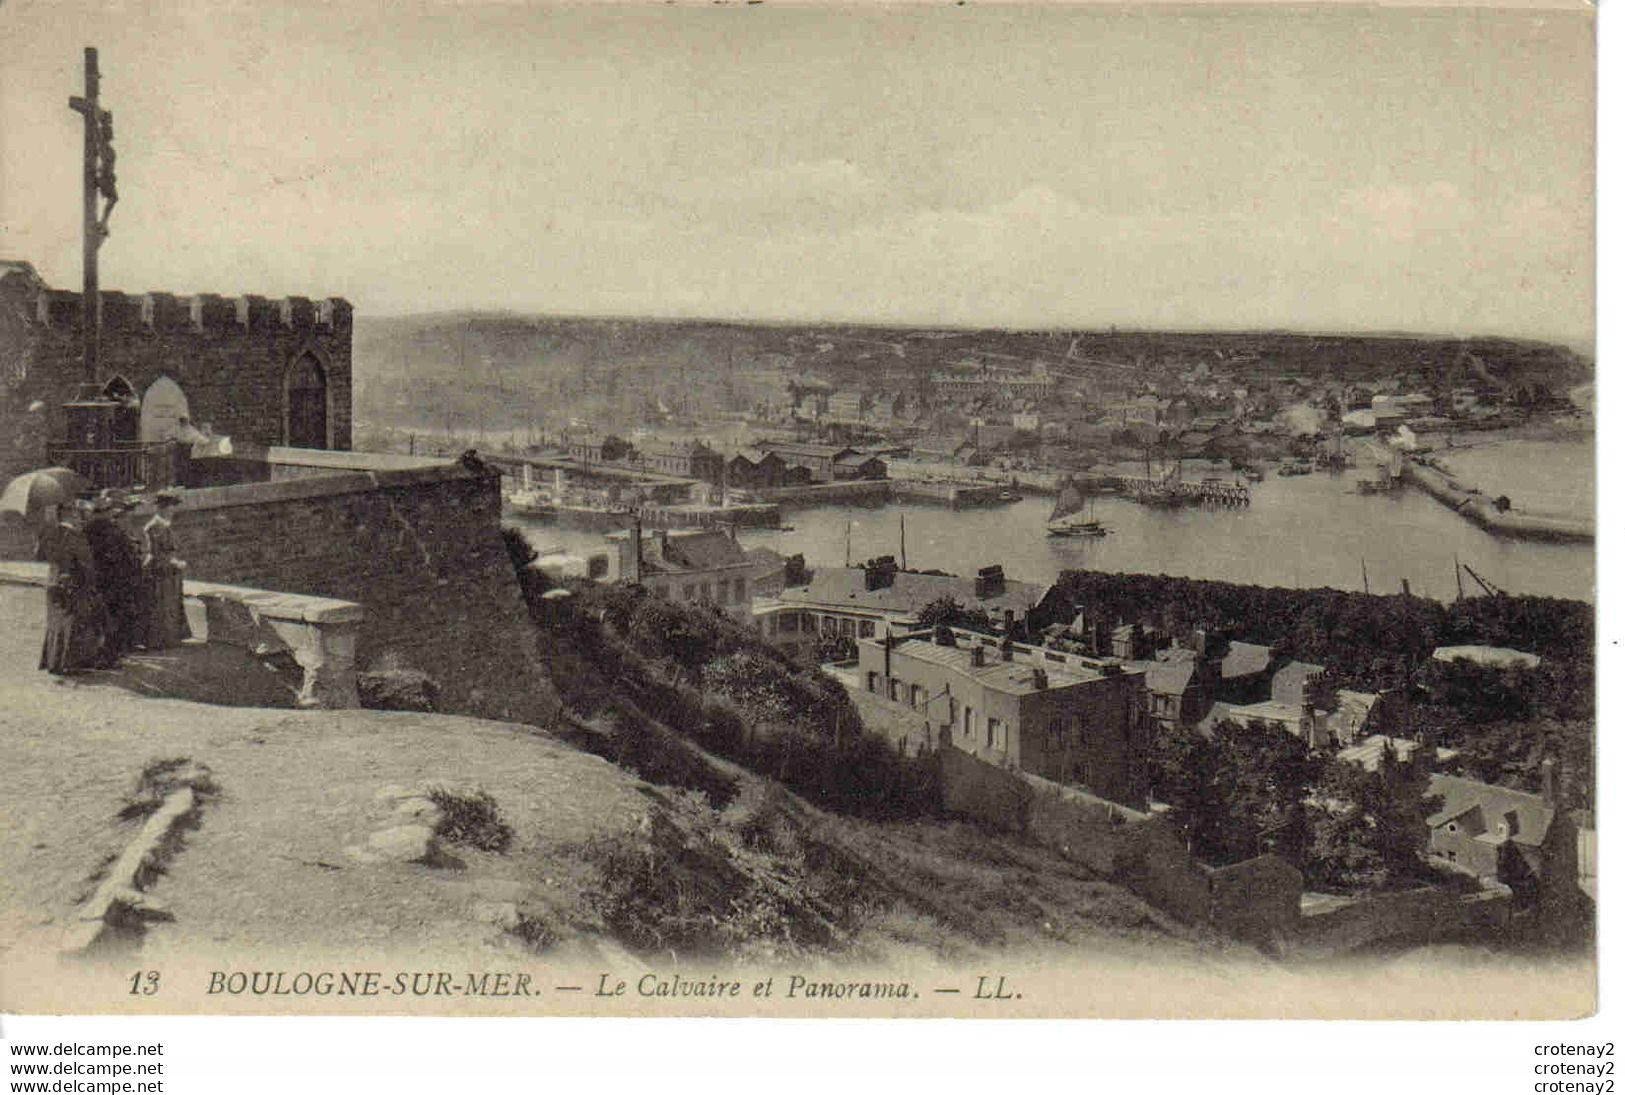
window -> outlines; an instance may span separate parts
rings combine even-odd
[[[653,592],[658,599],[668,599],[669,595],[669,587],[663,584],[651,586]]]
[[[842,619],[840,622],[840,634],[844,637],[852,637],[855,633],[855,621],[848,619]]]
[[[895,702],[900,701],[901,695],[901,682],[894,678],[889,679],[889,698]]]
[[[973,732],[974,724],[974,709],[967,705],[963,712],[963,722],[962,733],[964,737],[969,738]]]
[[[948,698],[948,722],[950,725],[956,722],[959,716],[957,700],[950,695]]]
[[[873,671],[867,672],[866,685],[867,691],[871,693],[879,693],[879,674]]]
[[[733,585],[733,593],[735,602],[743,602],[747,599],[746,584],[745,579],[741,578],[735,578]]]
[[[700,599],[704,601],[712,601],[712,584],[708,581],[700,584]]]
[[[920,708],[924,706],[925,702],[925,689],[919,685],[912,685],[910,692],[910,705],[915,708]]]
[[[874,636],[876,632],[875,622],[867,620],[859,622],[859,638],[870,638]]]
[[[837,628],[837,622],[835,617],[826,615],[821,617],[822,633],[825,635],[835,635]]]
[[[816,631],[816,626],[815,617],[810,613],[800,615],[802,633],[812,633]]]
[[[696,588],[692,583],[683,585],[683,599],[687,602],[694,602]]]
[[[990,717],[987,720],[986,731],[986,746],[991,749],[994,745],[995,739],[999,732],[1002,723],[996,718]]]

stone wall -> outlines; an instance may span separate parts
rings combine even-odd
[[[1178,833],[1162,819],[1039,777],[995,767],[947,743],[938,751],[944,809],[1010,831],[1019,832],[1122,885],[1156,907],[1188,923],[1207,925],[1228,935],[1274,950],[1297,931],[1302,890],[1302,874],[1276,855],[1265,855],[1220,869],[1194,860]]]
[[[167,376],[182,387],[193,423],[208,424],[240,445],[274,446],[285,443],[285,385],[293,364],[308,353],[326,375],[330,449],[352,447],[351,305],[340,299],[191,296],[103,292],[99,385],[121,375],[139,398],[158,377]],[[13,321],[0,326],[0,358],[5,364],[4,384],[0,384],[0,482],[43,463],[47,435],[59,436],[59,405],[74,395],[82,376],[81,295],[10,280],[0,293],[0,304]]]
[[[1303,875],[1280,857],[1265,855],[1224,867],[1209,869],[1209,922],[1225,934],[1277,949],[1291,938],[1285,927],[1301,928],[1300,914],[1303,890]]]
[[[189,491],[174,523],[181,556],[189,562],[187,578],[335,598],[360,603],[365,613],[356,644],[359,669],[409,668],[423,671],[440,684],[442,711],[541,724],[551,722],[560,707],[538,659],[535,635],[500,533],[499,478],[454,464],[414,469],[336,472],[330,475]],[[130,519],[135,528],[146,518],[139,510]]]
[[[1305,913],[1291,950],[1305,957],[1349,952],[1378,943],[1491,942],[1508,931],[1513,910],[1510,892],[1490,890],[1463,895],[1430,888],[1396,893],[1374,895],[1320,912]]]

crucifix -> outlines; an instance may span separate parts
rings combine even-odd
[[[85,95],[70,97],[69,107],[84,116],[83,182],[83,290],[81,316],[83,352],[83,382],[93,388],[97,381],[101,308],[98,279],[97,256],[102,241],[108,234],[107,221],[118,199],[114,170],[112,114],[99,106],[99,74],[96,48],[87,46],[84,51]],[[100,197],[107,199],[106,207],[98,208]]]

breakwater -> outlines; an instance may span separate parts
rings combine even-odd
[[[1592,522],[1558,517],[1497,510],[1492,500],[1475,490],[1463,486],[1460,482],[1436,468],[1412,461],[1403,470],[1403,479],[1413,483],[1463,517],[1489,532],[1516,538],[1579,542],[1595,540],[1595,527]]]

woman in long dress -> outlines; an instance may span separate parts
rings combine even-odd
[[[144,527],[142,534],[147,595],[145,608],[148,612],[145,645],[149,650],[177,645],[191,635],[185,612],[182,576],[186,565],[178,556],[170,516],[180,501],[178,492],[159,491],[155,499],[157,512]]]
[[[40,538],[40,557],[49,564],[47,590],[47,625],[39,668],[56,675],[74,672],[96,664],[101,655],[103,612],[96,569],[90,546],[79,526],[77,511],[59,518],[53,513],[47,514],[47,524]]]
[[[120,524],[119,517],[134,506],[120,491],[103,491],[94,504],[94,510],[82,530],[91,550],[100,582],[105,614],[105,633],[101,662],[109,668],[117,665],[120,657],[144,639],[145,619],[141,607],[145,599],[142,565],[143,546]]]

